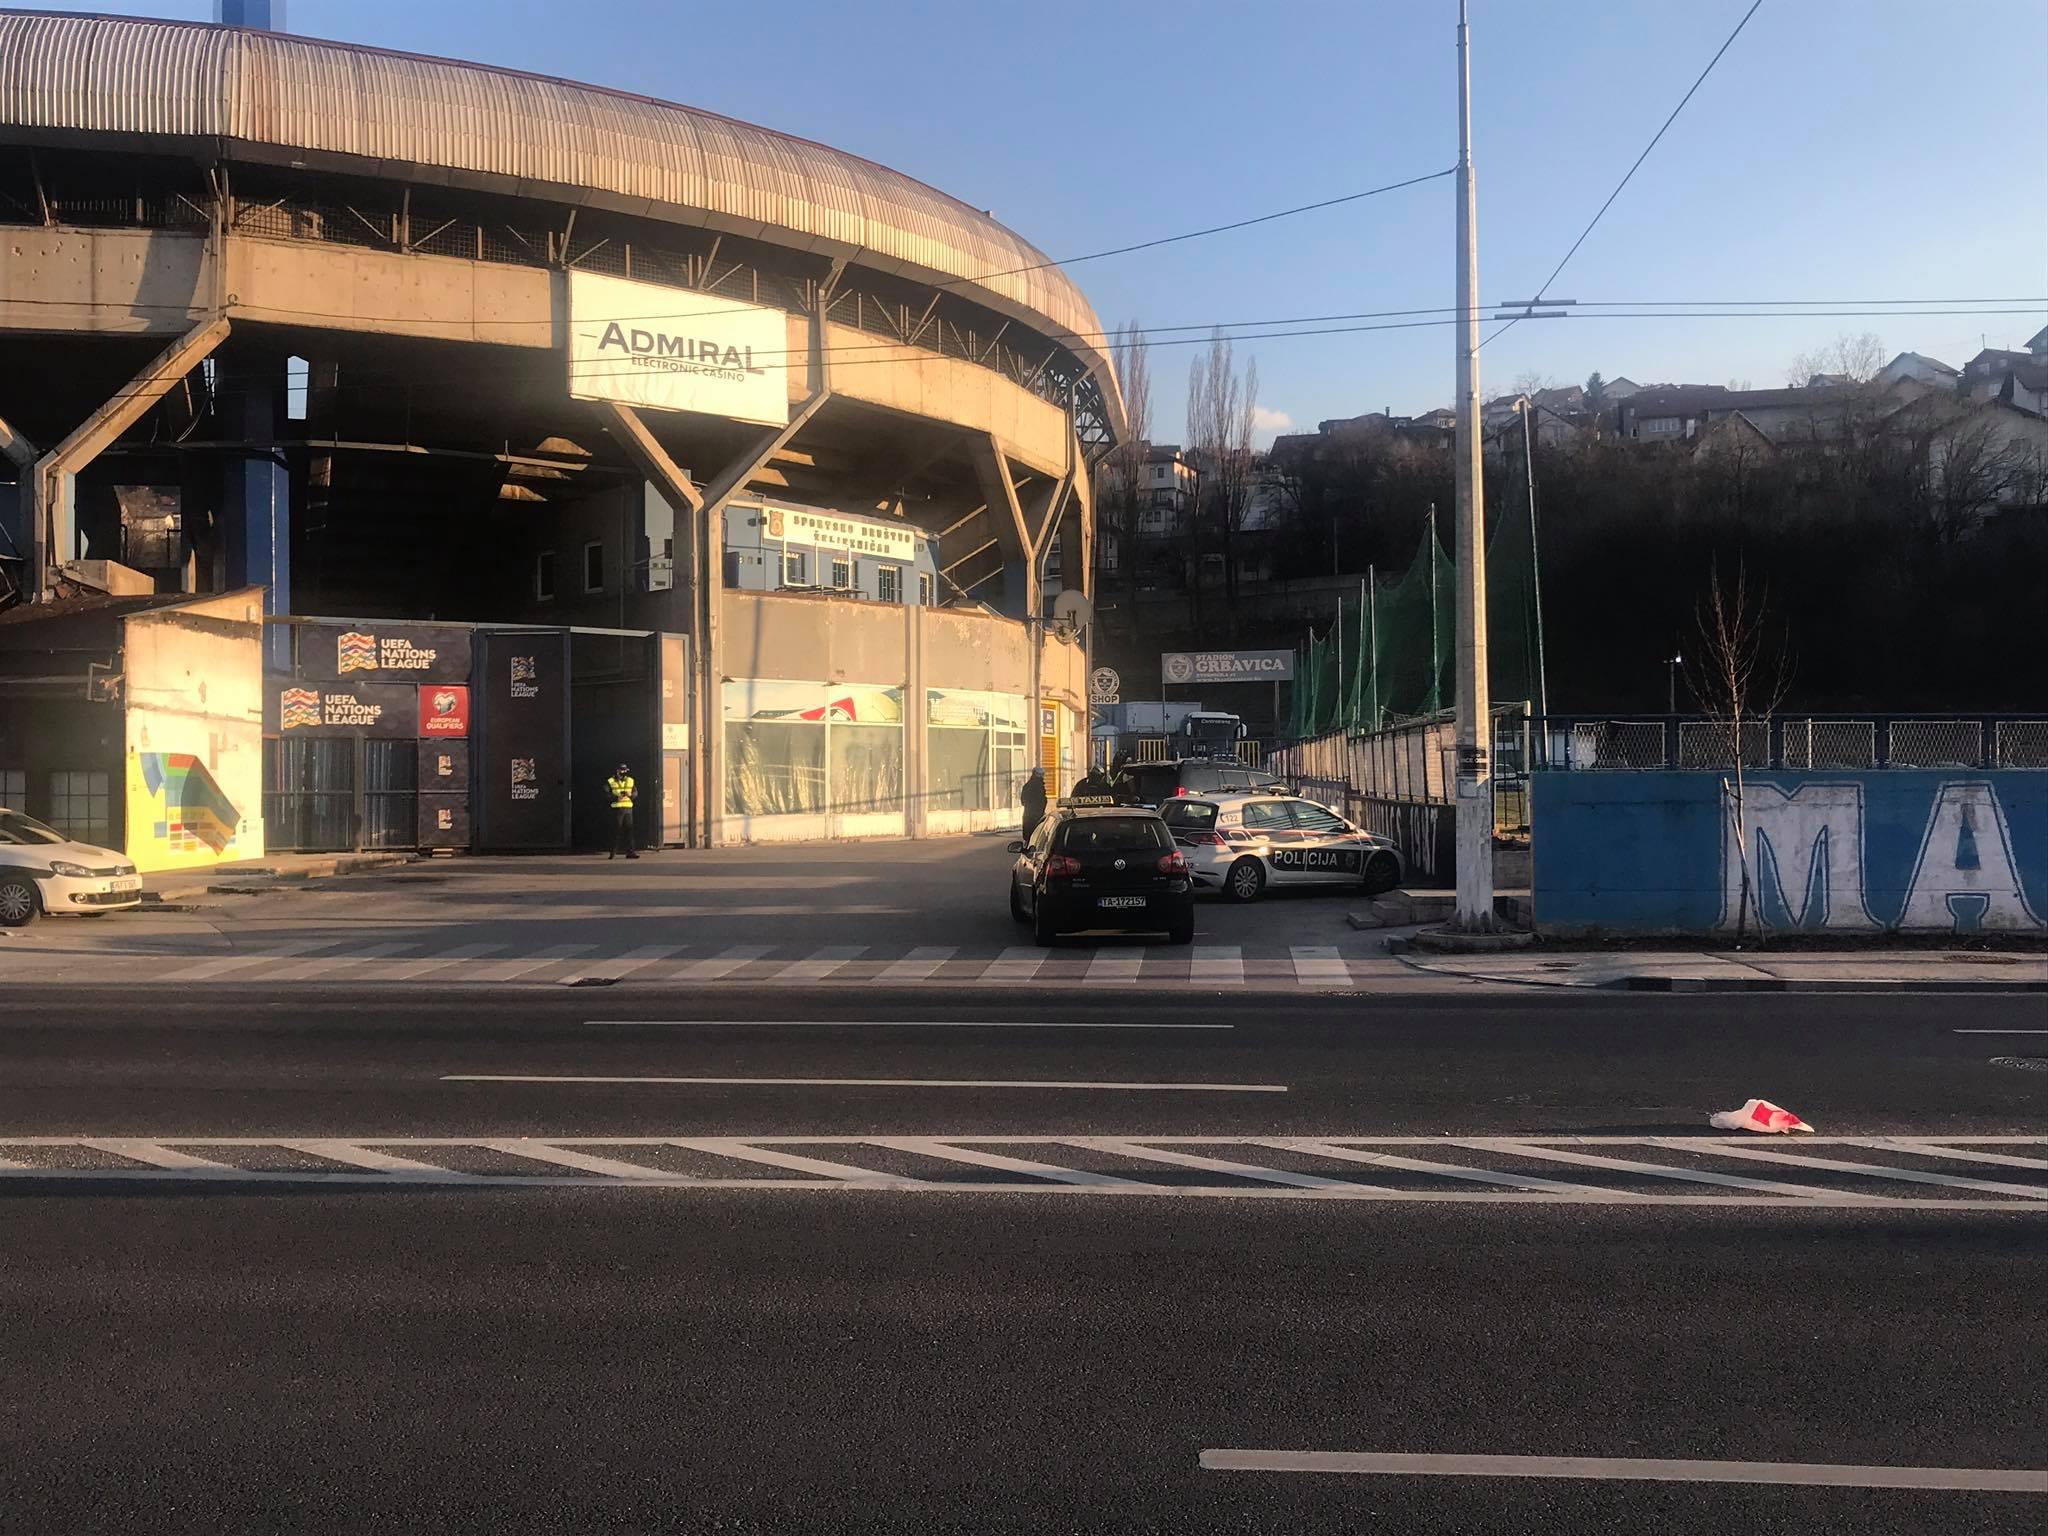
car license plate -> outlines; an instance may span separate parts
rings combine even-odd
[[[1110,909],[1136,909],[1146,907],[1146,898],[1139,896],[1105,896],[1098,899],[1098,907]]]
[[[142,882],[139,876],[133,877],[117,877],[110,881],[110,890],[118,893],[137,892],[141,890]]]

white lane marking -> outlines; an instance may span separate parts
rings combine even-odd
[[[1518,1189],[1573,1193],[1593,1199],[1624,1202],[1634,1197],[1624,1193],[1521,1174],[1516,1174],[1370,1151],[1300,1138],[1265,1138],[1257,1144],[1394,1170],[1410,1171]]]
[[[1049,956],[1048,950],[1038,948],[1008,947],[974,980],[978,984],[1030,982]]]
[[[372,979],[383,981],[411,979],[448,966],[495,954],[509,947],[502,943],[469,943],[415,960],[387,967],[381,967],[372,973]]]
[[[659,1168],[602,1157],[561,1146],[515,1138],[485,1141],[478,1144],[496,1152],[625,1181],[661,1181],[674,1178],[670,1172]]]
[[[209,960],[165,975],[160,980],[172,983],[209,979],[232,972],[299,955],[336,942],[331,939],[299,941],[266,947],[263,951]]]
[[[1157,1188],[1138,1180],[1060,1166],[952,1144],[928,1137],[871,1138],[873,1144],[961,1163],[1031,1176],[1060,1184],[1100,1187]]]
[[[1950,1032],[1962,1035],[2048,1035],[2048,1029],[2012,1028],[2008,1029],[1988,1028],[1957,1028]]]
[[[146,1164],[159,1170],[235,1172],[231,1165],[173,1150],[156,1142],[139,1139],[116,1138],[82,1141],[79,1145]]]
[[[378,959],[388,958],[418,948],[414,943],[387,943],[331,956],[320,956],[286,965],[261,977],[265,982],[302,980],[329,976]]]
[[[711,1153],[719,1156],[808,1174],[856,1187],[898,1189],[921,1189],[933,1187],[928,1181],[823,1160],[761,1146],[737,1139],[713,1138],[672,1139],[668,1145]]]
[[[1897,1467],[1801,1463],[1586,1457],[1547,1457],[1516,1455],[1416,1454],[1291,1450],[1211,1449],[1200,1452],[1199,1465],[1202,1470],[1694,1482],[2048,1494],[2048,1470],[1979,1468]]]
[[[1471,1138],[1455,1143],[1537,1159],[1593,1168],[1632,1173],[1746,1191],[1807,1198],[1836,1193],[1818,1187],[1742,1177],[1712,1171],[1620,1158],[1601,1156],[1529,1143],[1524,1144],[1497,1138]],[[1847,1195],[1848,1200],[1865,1200],[1869,1196]]]
[[[1348,969],[1335,946],[1293,946],[1291,952],[1296,982],[1304,986],[1348,985],[1351,979]]]
[[[1241,946],[1198,946],[1193,951],[1189,979],[1191,983],[1217,985],[1241,985],[1245,981],[1242,950]]]
[[[615,981],[658,961],[668,958],[688,946],[674,944],[640,946],[614,958],[594,962],[567,980],[596,979]]]
[[[866,952],[867,946],[829,946],[818,949],[804,959],[785,965],[768,980],[775,983],[808,982],[822,980]]]
[[[426,1162],[402,1157],[343,1140],[327,1139],[281,1141],[277,1145],[344,1164],[358,1169],[402,1177],[423,1177],[433,1180],[452,1182],[468,1181],[475,1176]]]
[[[1350,1182],[1148,1146],[1135,1141],[1090,1137],[1072,1139],[1069,1144],[1078,1147],[1181,1167],[1187,1167],[1300,1189],[1339,1190],[1357,1187]]]
[[[1236,1093],[1287,1093],[1287,1085],[1179,1082],[1031,1080],[977,1080],[594,1075],[452,1074],[442,1076],[439,1081],[550,1084],[729,1086],[819,1086],[921,1088],[1109,1090]]]
[[[1802,1155],[1779,1153],[1751,1147],[1731,1147],[1709,1138],[1652,1138],[1652,1144],[1755,1161],[1966,1190],[1977,1193],[1995,1193],[2048,1201],[2048,1188],[1976,1179],[1956,1175]]]
[[[579,957],[592,951],[597,946],[590,944],[551,945],[527,955],[485,965],[468,974],[463,980],[475,982],[497,982],[510,980],[563,960]]]
[[[803,1027],[833,1028],[1052,1029],[1063,1030],[1233,1030],[1233,1024],[1171,1021],[979,1020],[908,1020],[760,1019],[746,1020],[712,1019],[701,1020],[615,1019],[584,1021],[589,1027],[746,1028]]]
[[[924,981],[934,974],[943,964],[959,952],[956,946],[920,946],[912,949],[908,954],[885,967],[874,980],[880,983],[903,983]]]
[[[1871,1138],[1844,1138],[1836,1143],[1903,1152],[1912,1155],[1985,1164],[2019,1169],[2048,1170],[2048,1160],[2026,1157],[2009,1153],[1990,1153],[1949,1146],[1924,1139],[1875,1137]]]
[[[726,949],[716,956],[685,963],[671,970],[666,979],[697,982],[721,979],[770,953],[774,946],[760,945],[743,945]]]
[[[1136,984],[1139,980],[1144,956],[1142,951],[1098,949],[1092,957],[1084,978],[1087,986]]]

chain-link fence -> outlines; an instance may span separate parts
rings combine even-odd
[[[2048,769],[2048,717],[1992,717],[1786,716],[1732,722],[1724,719],[1672,716],[1554,717],[1530,721],[1531,767],[1552,770],[1661,770],[1726,771],[1740,763],[1746,770],[1867,771],[1886,769]]]

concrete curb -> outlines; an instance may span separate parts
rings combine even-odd
[[[2048,994],[2048,981],[1974,979],[1922,980],[1871,978],[1850,979],[1746,978],[1686,978],[1639,974],[1586,984],[1590,989],[1644,992],[1729,993],[1752,992],[1797,992],[1810,993],[1849,992],[1934,994],[1984,992],[2027,994]]]
[[[208,895],[259,894],[284,886],[419,862],[419,856],[413,853],[343,854],[292,867],[257,867],[224,871],[203,869],[171,876],[164,885],[144,888],[143,907],[162,907]]]

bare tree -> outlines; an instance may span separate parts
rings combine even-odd
[[[1788,385],[1804,388],[1815,376],[1825,375],[1859,385],[1870,384],[1886,364],[1883,340],[1873,332],[1866,332],[1855,336],[1840,334],[1831,342],[1795,356],[1787,366],[1786,374]]]
[[[1234,607],[1238,591],[1237,544],[1251,508],[1255,465],[1253,446],[1258,384],[1256,359],[1249,359],[1240,375],[1235,364],[1233,343],[1219,331],[1213,333],[1207,352],[1195,355],[1190,367],[1187,408],[1188,445],[1202,471],[1201,502],[1194,514],[1198,529],[1205,506],[1213,510],[1221,535],[1226,596]],[[1200,590],[1200,543],[1196,547],[1195,587]]]
[[[1780,709],[1790,688],[1791,660],[1786,637],[1771,623],[1767,589],[1751,594],[1744,565],[1738,561],[1732,588],[1724,580],[1717,560],[1697,612],[1698,639],[1685,667],[1688,685],[1709,721],[1707,750],[1689,763],[1681,750],[1681,766],[1731,769],[1733,778],[1722,780],[1724,805],[1735,833],[1742,875],[1735,931],[1742,936],[1753,909],[1754,878],[1746,811],[1746,770],[1752,758],[1768,764],[1769,720]],[[1754,908],[1760,932],[1764,923],[1760,908]]]
[[[1128,432],[1098,469],[1097,505],[1105,513],[1128,599],[1125,621],[1136,628],[1140,573],[1139,544],[1147,495],[1144,472],[1150,447],[1151,403],[1148,339],[1135,317],[1112,336],[1112,357],[1124,402]]]
[[[1553,376],[1534,369],[1523,371],[1515,376],[1512,387],[1512,394],[1519,396],[1533,396],[1544,390],[1558,387],[1558,381]]]
[[[2012,445],[2001,441],[1992,420],[1978,412],[1953,417],[1929,433],[1914,465],[1918,471],[1916,490],[1923,504],[1930,528],[1939,542],[1952,545],[1968,535],[2005,502],[2024,498],[2037,472]]]

